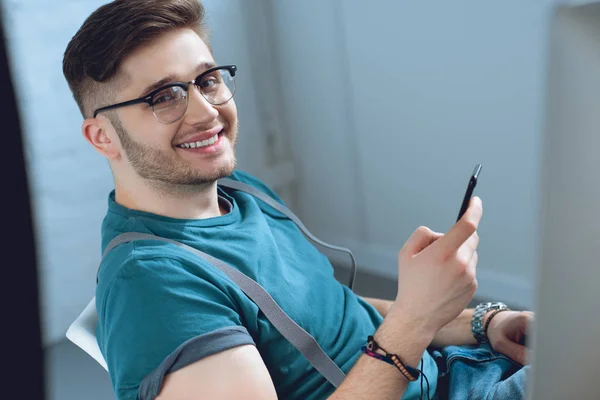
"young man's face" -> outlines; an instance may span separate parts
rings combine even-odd
[[[236,165],[234,149],[238,134],[237,112],[233,98],[223,105],[214,105],[208,102],[195,85],[190,85],[188,91],[188,101],[187,112],[181,119],[169,124],[160,123],[153,114],[153,109],[144,103],[117,109],[118,121],[113,121],[114,128],[119,132],[123,162],[128,162],[139,176],[154,183],[171,185],[193,185],[213,182],[232,173]],[[152,44],[139,49],[123,61],[119,71],[129,77],[127,84],[117,96],[115,103],[148,95],[145,89],[167,77],[174,77],[168,82],[189,82],[215,63],[209,49],[196,33],[189,29],[181,29],[165,34]],[[212,142],[216,137],[216,143],[208,145],[197,142],[208,140]]]

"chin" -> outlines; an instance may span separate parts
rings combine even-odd
[[[235,157],[231,156],[226,159],[219,159],[217,163],[208,168],[203,168],[200,172],[199,170],[199,175],[203,175],[204,181],[215,181],[222,178],[229,176],[236,170],[237,164]]]

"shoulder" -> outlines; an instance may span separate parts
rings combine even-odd
[[[201,258],[187,258],[186,251],[171,244],[141,240],[139,244],[127,243],[116,248],[108,254],[107,275],[101,277],[98,284],[96,300],[98,316],[97,331],[98,343],[107,362],[116,391],[123,393],[133,393],[141,382],[144,390],[153,392],[152,399],[158,394],[158,388],[152,384],[162,381],[169,372],[184,367],[210,355],[241,345],[251,345],[255,343],[245,324],[253,316],[246,311],[252,306],[240,290],[220,271]]]
[[[106,258],[113,257],[107,264],[107,272],[104,277],[101,273],[96,292],[96,299],[100,326],[107,328],[111,326],[123,326],[126,321],[136,321],[131,327],[132,332],[144,327],[149,331],[161,331],[160,325],[165,323],[174,327],[184,324],[193,323],[203,327],[201,331],[208,332],[228,325],[242,325],[240,315],[247,313],[255,308],[237,285],[228,278],[226,274],[207,261],[172,244],[166,243],[162,247],[155,244],[161,242],[140,240],[134,250],[131,243],[121,245],[110,252]],[[210,322],[202,321],[208,318]]]
[[[207,292],[230,292],[235,285],[224,273],[208,261],[188,251],[173,244],[154,240],[135,240],[118,246],[111,250],[103,259],[100,265],[96,294],[98,298],[104,298],[108,292],[117,290],[120,292],[134,290],[140,293],[156,293],[166,290],[170,287],[188,288],[195,287],[199,290],[198,295],[203,290]]]

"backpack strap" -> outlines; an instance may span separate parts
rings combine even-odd
[[[149,234],[133,232],[128,232],[119,235],[109,242],[104,252],[103,257],[118,245],[135,240],[155,240],[170,243],[191,252],[212,264],[228,276],[260,309],[273,326],[298,350],[304,355],[311,365],[329,381],[336,388],[340,385],[345,377],[344,373],[323,350],[314,338],[287,315],[261,285],[234,268],[220,260],[192,247],[173,240]]]
[[[343,372],[323,350],[313,337],[290,318],[265,290],[262,286],[236,269],[230,266],[222,261],[194,248],[173,240],[149,234],[133,232],[127,232],[119,235],[109,242],[103,253],[103,258],[118,245],[135,240],[156,240],[170,243],[189,251],[204,259],[226,274],[260,309],[277,330],[299,351],[304,355],[311,365],[329,381],[334,387],[338,387],[346,376]],[[292,211],[263,192],[250,185],[234,180],[225,178],[217,181],[218,185],[250,194],[267,204],[284,215],[296,224],[306,237],[314,243],[332,250],[348,253],[351,259],[351,270],[349,288],[353,290],[356,273],[356,262],[352,252],[348,249],[329,244],[315,237]]]
[[[349,284],[349,288],[353,290],[356,273],[356,262],[352,253],[349,249],[332,245],[325,242],[317,238],[309,231],[295,214],[285,206],[263,192],[250,185],[231,179],[225,178],[217,181],[219,185],[250,194],[264,202],[284,215],[294,222],[298,226],[305,236],[311,240],[312,242],[329,249],[342,252],[348,253],[351,259],[351,271]]]

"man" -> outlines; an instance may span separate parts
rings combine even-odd
[[[110,164],[116,188],[108,196],[108,210],[102,226],[102,249],[121,232],[150,233],[190,245],[228,263],[263,286],[288,315],[312,335],[347,376],[336,390],[287,342],[246,295],[216,267],[175,246],[147,239],[120,245],[105,257],[99,271],[96,298],[99,321],[96,334],[118,399],[290,399],[350,398],[379,399],[426,396],[475,398],[487,396],[492,389],[501,398],[522,394],[526,349],[519,343],[532,314],[506,310],[492,315],[494,307],[481,307],[476,319],[467,307],[476,289],[477,227],[482,214],[481,200],[475,197],[463,218],[445,235],[419,227],[399,252],[399,292],[394,302],[361,298],[335,280],[329,261],[307,242],[296,226],[280,212],[246,193],[217,186],[217,180],[226,177],[246,183],[281,202],[281,198],[256,178],[236,169],[235,152],[239,125],[233,96],[236,66],[218,66],[213,58],[203,23],[203,8],[197,0],[118,0],[100,7],[85,22],[65,50],[63,71],[83,116],[82,135]],[[488,338],[492,346],[452,347],[478,344],[471,327],[474,320],[488,330],[477,333],[481,342]],[[371,353],[363,348],[372,334]]]

